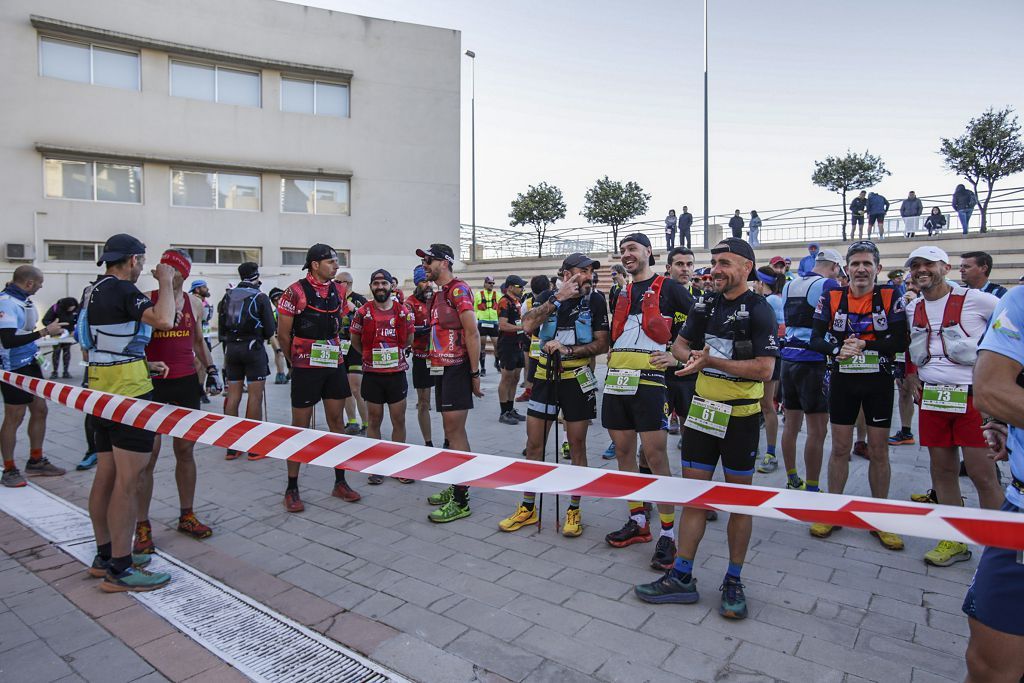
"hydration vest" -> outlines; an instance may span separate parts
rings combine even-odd
[[[700,296],[690,311],[688,318],[692,337],[690,345],[692,349],[699,350],[704,348],[708,320],[713,314],[721,295],[713,294],[709,296]],[[732,360],[750,360],[755,357],[751,332],[750,312],[746,310],[746,303],[741,305],[731,323],[731,331],[733,336],[732,355]]]
[[[812,285],[823,276],[815,273],[793,281],[789,285],[786,299],[784,303],[784,313],[785,323],[787,327],[813,328],[814,306],[808,303],[806,297]]]
[[[435,293],[431,300],[430,317],[432,329],[428,355],[433,365],[456,365],[462,362],[467,353],[465,345],[463,326],[458,312],[449,299],[452,287],[464,283],[456,277]]]
[[[849,286],[829,291],[830,297],[838,294],[839,300],[833,314],[831,333],[836,339],[840,345],[851,333],[848,327],[849,303]],[[885,302],[883,296],[883,291],[889,291],[890,306],[896,292],[890,287],[881,287],[875,286],[872,293],[872,309],[871,313],[873,333],[886,332],[889,328]]]
[[[671,332],[671,320],[661,314],[660,303],[661,288],[667,278],[659,275],[655,277],[651,285],[643,295],[641,305],[641,327],[644,333],[654,342],[660,344],[668,344],[672,337]],[[631,294],[633,283],[626,286],[625,296],[620,295],[616,302],[611,329],[611,338],[614,343],[623,332],[631,306]]]
[[[87,288],[83,298],[83,305],[75,327],[81,348],[90,352],[89,365],[124,363],[144,358],[146,345],[150,342],[153,327],[140,321],[132,320],[114,324],[94,325],[89,324],[88,309],[97,287],[104,282],[114,279],[113,276],[106,276]]]
[[[360,337],[364,354],[368,355],[373,348],[381,345],[405,349],[408,344],[408,328],[406,321],[409,314],[405,307],[394,301],[392,305],[390,325],[395,331],[395,336],[389,336],[378,333],[378,322],[374,314],[375,304],[371,302],[363,305],[363,324]]]
[[[593,341],[593,328],[590,304],[591,294],[581,298],[578,316],[574,322],[575,344],[587,344]],[[558,309],[541,326],[537,334],[542,345],[555,338],[558,331],[557,327]]]
[[[943,353],[948,360],[959,365],[974,366],[977,359],[979,338],[970,338],[960,321],[967,294],[967,289],[958,287],[951,291],[944,307],[941,326],[939,332]],[[913,363],[922,367],[931,360],[930,347],[931,329],[926,310],[925,302],[922,298],[916,305],[910,331],[910,342],[908,352]]]
[[[327,293],[326,297],[320,296],[306,278],[298,281],[304,293],[306,301],[306,306],[294,319],[292,335],[296,337],[315,340],[329,340],[338,337],[341,325],[340,317],[342,306],[342,300],[333,282],[328,282]]]

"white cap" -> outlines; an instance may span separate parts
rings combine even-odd
[[[836,249],[826,248],[820,250],[817,254],[815,260],[817,262],[828,261],[837,264],[841,264],[845,261]]]
[[[933,262],[941,262],[949,264],[949,257],[947,253],[938,247],[931,245],[916,248],[910,255],[905,262],[905,267],[909,268],[913,260],[917,258],[921,258]]]

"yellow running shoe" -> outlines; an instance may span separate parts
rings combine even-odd
[[[524,505],[520,505],[516,513],[509,517],[499,522],[499,529],[506,532],[516,531],[526,525],[537,524],[539,520],[536,507],[529,509]]]
[[[882,531],[871,531],[871,534],[875,536],[884,547],[889,550],[898,551],[904,549],[904,544],[902,538],[898,535],[894,533]]]
[[[810,528],[810,534],[815,537],[820,538],[827,538],[836,530],[841,529],[842,527],[820,523],[813,523]]]
[[[579,508],[569,508],[566,512],[565,521],[561,532],[564,537],[579,537],[582,533],[581,514]]]
[[[919,493],[910,495],[910,500],[914,502],[925,504],[938,504],[936,493],[934,489],[930,489],[924,494]]]
[[[924,556],[925,562],[932,565],[942,567],[949,566],[955,563],[969,560],[972,556],[971,552],[966,544],[958,542],[943,540],[938,543],[935,548],[927,552]]]

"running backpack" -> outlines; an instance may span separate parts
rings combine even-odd
[[[223,334],[228,338],[238,340],[246,340],[258,337],[262,326],[262,322],[256,300],[260,290],[245,287],[236,287],[226,293],[221,303],[221,321],[224,326]]]

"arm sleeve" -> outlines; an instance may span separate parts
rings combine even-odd
[[[835,345],[824,338],[828,329],[828,321],[815,316],[813,323],[811,336],[807,346],[812,350],[822,354],[829,358],[834,356]]]
[[[37,331],[19,334],[16,328],[8,327],[0,329],[0,344],[6,349],[11,349],[25,345],[38,340],[41,336],[41,332]]]
[[[259,303],[264,340],[268,340],[276,334],[276,319],[274,315],[273,305],[268,296],[262,292],[257,295]]]

